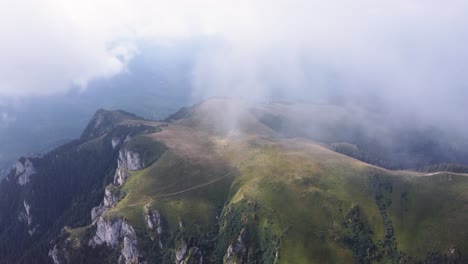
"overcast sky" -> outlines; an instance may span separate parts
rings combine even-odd
[[[128,70],[127,64],[139,52],[139,42],[167,45],[202,37],[213,38],[212,43],[198,54],[191,75],[194,97],[217,95],[246,96],[254,98],[266,98],[273,92],[315,99],[331,93],[346,98],[382,98],[395,109],[416,112],[437,121],[464,122],[467,115],[468,81],[468,2],[455,0],[393,0],[389,1],[353,0],[302,1],[298,0],[241,0],[231,1],[209,0],[174,0],[170,1],[102,0],[82,1],[51,0],[33,1],[18,0],[14,1],[0,1],[0,96],[24,96],[63,93],[72,87],[86,89],[87,83],[96,78],[108,78]]]

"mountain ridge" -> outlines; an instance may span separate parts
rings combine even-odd
[[[0,244],[0,254],[8,262],[30,263],[34,260],[58,263],[140,263],[146,262],[207,263],[311,263],[340,262],[375,263],[464,263],[468,254],[468,242],[463,231],[468,219],[467,202],[468,177],[462,174],[440,172],[436,174],[387,170],[336,152],[328,145],[305,138],[286,137],[259,121],[259,111],[252,112],[252,106],[269,112],[268,105],[253,106],[243,102],[232,102],[226,99],[215,99],[195,106],[186,114],[160,122],[144,120],[124,113],[125,118],[111,118],[113,122],[102,122],[103,127],[96,126],[95,117],[90,123],[91,128],[89,135],[47,154],[35,164],[36,174],[30,175],[30,182],[22,186],[12,180],[0,185],[6,192],[0,194],[0,224],[7,227],[0,236],[11,240],[11,230],[21,234],[19,242],[26,245],[27,252],[21,249],[15,255],[7,244]],[[48,191],[55,195],[72,192],[63,205],[46,204],[57,211],[43,221],[38,212],[48,214],[46,205],[27,190],[39,193],[51,188],[44,181],[56,183],[58,187]],[[69,168],[88,169],[89,173],[70,173]],[[53,174],[50,168],[54,163],[64,168]],[[13,200],[19,203],[7,209],[6,205]],[[433,241],[427,236],[439,236],[440,241]],[[33,247],[34,238],[43,241]],[[38,226],[32,236],[27,232]],[[18,213],[25,220],[18,221]],[[116,112],[103,112],[112,116]]]

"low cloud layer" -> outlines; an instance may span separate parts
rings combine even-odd
[[[190,76],[195,99],[218,95],[236,96],[252,99],[287,98],[311,101],[335,101],[347,104],[366,104],[370,101],[388,106],[387,110],[397,112],[402,115],[415,113],[430,122],[453,124],[464,123],[468,109],[465,102],[468,97],[468,17],[468,5],[466,1],[417,0],[413,1],[396,0],[375,2],[370,0],[340,1],[263,0],[219,1],[211,0],[191,1],[187,0],[165,1],[64,1],[48,0],[39,2],[19,0],[14,3],[0,3],[0,58],[0,95],[9,96],[62,93],[74,86],[84,90],[88,82],[96,78],[108,78],[128,70],[127,64],[138,52],[141,41],[169,45],[197,38],[207,38],[206,46],[197,50],[196,59]]]
[[[244,31],[227,35],[225,44],[206,55],[198,64],[195,84],[202,94],[207,88],[211,94],[233,93],[245,96],[271,96],[273,92],[298,98],[318,101],[333,98],[356,104],[382,100],[389,106],[390,110],[403,113],[416,112],[431,120],[463,122],[467,109],[464,102],[468,97],[468,77],[465,73],[468,68],[468,30],[465,26],[468,20],[464,14],[468,9],[464,2],[420,1],[334,1],[323,3],[315,1],[269,5],[265,2],[256,6],[258,16],[253,27],[246,27]]]

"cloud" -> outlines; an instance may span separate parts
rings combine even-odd
[[[417,0],[413,1],[395,0],[374,1],[368,0],[333,0],[329,1],[299,0],[259,0],[217,1],[213,0],[135,1],[126,0],[68,1],[51,0],[37,1],[20,0],[12,2],[1,2],[0,9],[0,95],[23,95],[61,93],[74,86],[84,89],[89,81],[95,78],[108,78],[127,70],[128,63],[139,51],[138,46],[141,41],[170,44],[199,37],[206,37],[212,39],[198,54],[191,74],[194,98],[203,98],[215,95],[228,95],[258,99],[285,97],[316,101],[334,99],[356,104],[380,98],[394,111],[403,113],[416,112],[432,121],[462,122],[467,110],[464,102],[468,95],[468,64],[468,17],[468,5],[466,1]]]
[[[10,113],[5,112],[1,112],[0,115],[0,128],[8,128],[12,123],[16,122],[16,117],[9,114]]]
[[[3,60],[0,64],[0,93],[12,95],[46,94],[67,90],[73,85],[84,87],[90,78],[111,76],[121,71],[125,66],[127,56],[118,57],[117,52],[131,48],[112,41],[121,36],[120,32],[114,32],[112,26],[104,22],[110,17],[102,17],[88,9],[86,5],[78,5],[64,1],[21,1],[7,2],[3,1],[0,5],[0,32],[2,39],[0,46],[0,56]]]
[[[251,99],[274,97],[278,94],[292,98],[315,101],[328,100],[332,97],[341,97],[344,103],[363,105],[371,103],[373,107],[380,102],[387,107],[386,111],[395,112],[395,116],[415,115],[423,122],[462,127],[468,111],[464,103],[468,95],[468,77],[465,73],[468,68],[468,33],[466,13],[468,9],[468,3],[461,1],[378,1],[359,0],[355,1],[254,1],[250,10],[254,10],[245,18],[247,25],[242,24],[234,30],[221,30],[224,42],[200,56],[195,69],[194,80],[196,96],[206,94],[210,95],[231,94]]]

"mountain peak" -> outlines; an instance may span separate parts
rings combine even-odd
[[[142,120],[144,119],[135,115],[122,110],[107,110],[100,107],[95,113],[86,127],[81,136],[81,139],[91,139],[96,138],[103,135],[108,132],[117,125],[123,121],[128,120]]]

